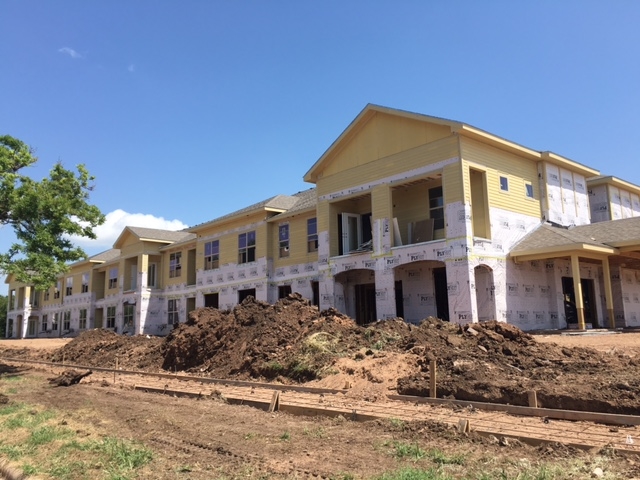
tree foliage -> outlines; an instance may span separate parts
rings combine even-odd
[[[28,145],[12,136],[0,136],[0,225],[10,225],[14,230],[17,240],[6,253],[0,254],[0,271],[14,275],[18,281],[32,284],[41,290],[51,286],[58,275],[68,270],[68,263],[86,258],[85,251],[73,244],[71,236],[80,236],[95,239],[94,228],[104,222],[104,217],[97,207],[88,203],[89,194],[93,187],[91,183],[94,179],[83,165],[79,165],[76,172],[65,169],[61,163],[57,163],[46,178],[36,181],[21,173],[24,169],[36,163],[37,159]]]
[[[8,297],[0,294],[0,338],[5,338],[8,306]]]

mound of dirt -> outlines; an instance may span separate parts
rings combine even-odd
[[[187,322],[179,325],[164,339],[142,336],[126,337],[102,330],[87,331],[54,353],[53,360],[89,366],[114,366],[117,354],[121,368],[129,369],[181,371],[220,378],[275,380],[283,383],[306,382],[333,388],[350,388],[354,395],[374,401],[392,391],[404,394],[425,396],[429,394],[429,362],[434,359],[437,364],[437,396],[464,400],[528,405],[528,391],[536,390],[539,404],[544,407],[632,414],[638,414],[637,398],[640,393],[640,360],[615,351],[601,352],[588,348],[569,348],[550,343],[539,343],[530,335],[511,325],[494,321],[460,326],[429,317],[419,325],[408,324],[401,319],[385,320],[362,326],[333,309],[321,312],[298,294],[293,294],[273,305],[249,297],[231,311],[204,308],[191,312]]]
[[[50,361],[72,363],[87,366],[111,368],[115,368],[117,356],[119,366],[124,369],[138,369],[146,371],[156,371],[160,369],[163,360],[161,355],[160,348],[164,340],[162,338],[146,336],[127,336],[119,335],[110,331],[101,329],[92,329],[84,332],[63,347],[54,352]]]

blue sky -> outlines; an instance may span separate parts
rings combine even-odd
[[[0,0],[0,134],[10,134],[32,145],[41,161],[29,174],[41,178],[58,159],[68,168],[84,162],[97,181],[91,199],[110,218],[98,241],[84,247],[92,254],[109,248],[125,224],[174,229],[206,221],[279,193],[291,194],[310,187],[301,177],[368,102],[461,121],[538,150],[549,150],[640,185],[637,127],[640,111],[640,2],[634,1],[386,1],[164,1]],[[0,229],[0,249],[6,249],[12,238],[6,227]]]

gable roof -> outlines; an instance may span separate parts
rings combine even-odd
[[[450,127],[452,132],[487,143],[491,143],[499,148],[516,152],[537,161],[544,160],[579,171],[582,175],[589,176],[599,175],[599,171],[549,151],[537,151],[521,145],[468,124],[458,121],[391,108],[373,104],[367,104],[364,108],[306,173],[303,178],[307,182],[314,183],[318,172],[325,161],[345,143],[355,136],[358,130],[372,118],[378,112],[419,121]]]
[[[307,190],[299,192],[293,195],[297,200],[293,206],[284,212],[270,218],[269,221],[276,221],[296,215],[306,211],[315,210],[317,203],[317,193],[315,187]]]
[[[128,235],[133,235],[140,241],[144,241],[162,243],[172,243],[183,240],[193,234],[185,231],[174,231],[131,226],[127,226],[123,230],[113,246],[117,248],[122,245],[125,239]]]

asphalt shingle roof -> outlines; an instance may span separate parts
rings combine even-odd
[[[533,250],[552,247],[563,247],[575,244],[585,244],[602,247],[614,247],[619,244],[636,241],[640,248],[640,216],[626,219],[592,223],[587,225],[566,228],[543,224],[523,238],[511,251],[512,255],[522,254]]]

